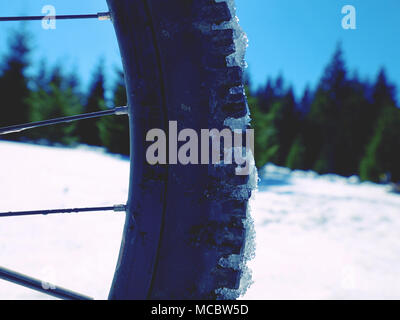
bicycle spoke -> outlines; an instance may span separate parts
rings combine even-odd
[[[126,206],[121,204],[117,205],[105,207],[92,207],[80,208],[60,209],[42,210],[28,211],[10,212],[6,212],[0,213],[0,217],[15,217],[19,216],[38,215],[60,214],[65,213],[69,213],[92,212],[109,211],[120,212],[126,212]]]
[[[61,20],[78,19],[97,19],[102,21],[105,20],[111,20],[111,18],[110,13],[106,12],[99,12],[101,13],[93,14],[71,15],[66,15],[44,16],[20,16],[4,17],[0,17],[0,22],[11,21],[30,21],[34,20],[53,19]]]
[[[92,118],[113,115],[128,115],[128,107],[124,106],[125,107],[118,107],[108,110],[101,111],[97,112],[87,113],[73,116],[57,118],[53,119],[35,122],[28,123],[19,125],[8,126],[6,127],[0,128],[0,135],[4,135],[19,132],[30,129],[57,124],[64,123]]]
[[[72,300],[93,300],[93,298],[75,292],[61,287],[56,286],[47,282],[36,279],[14,271],[1,267],[0,268],[0,279],[1,279],[29,288],[61,299]]]

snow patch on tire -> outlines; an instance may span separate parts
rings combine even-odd
[[[240,284],[238,289],[221,288],[216,289],[215,293],[218,295],[219,299],[224,299],[231,300],[236,299],[245,294],[247,290],[252,284],[252,275],[251,271],[247,266],[247,262],[255,257],[255,234],[254,221],[251,215],[250,202],[247,206],[246,218],[242,220],[246,236],[245,243],[240,254],[234,254],[220,259],[219,264],[221,267],[241,271],[241,275]],[[226,2],[231,14],[231,20],[217,25],[212,26],[212,30],[220,30],[229,29],[233,30],[233,37],[235,48],[235,52],[226,57],[226,62],[228,67],[239,67],[244,69],[248,66],[245,60],[245,55],[248,44],[248,37],[239,24],[239,20],[236,14],[236,8],[234,0],[214,0],[217,2]],[[259,178],[252,150],[248,148],[239,151],[245,153],[245,157],[249,164],[249,180],[247,184],[236,187],[233,193],[234,197],[239,200],[247,200],[249,194],[252,194],[251,201],[254,197],[254,192],[257,188]],[[247,113],[244,117],[238,118],[229,117],[225,119],[224,125],[234,131],[244,131],[250,125],[251,119],[249,113],[249,109],[246,102]],[[242,85],[230,88],[230,94],[241,94],[245,95],[244,86]],[[241,170],[240,166],[235,170]]]
[[[219,25],[214,25],[213,28],[215,30],[228,29],[232,29],[233,31],[235,48],[235,52],[227,57],[227,62],[228,66],[239,66],[242,68],[246,68],[247,64],[245,60],[245,56],[246,50],[248,46],[248,38],[246,34],[239,24],[239,19],[236,14],[236,6],[234,0],[214,0],[217,2],[226,2],[231,13],[232,19]]]
[[[246,236],[243,251],[239,254],[233,254],[225,258],[220,258],[219,265],[222,267],[242,271],[239,288],[237,289],[220,288],[216,290],[216,294],[219,295],[220,299],[233,300],[238,298],[244,295],[253,283],[252,276],[252,272],[250,268],[248,268],[247,263],[255,257],[256,241],[255,243],[256,234],[254,224],[254,220],[251,215],[251,207],[249,202],[247,210],[246,217],[243,221],[243,225],[245,230]],[[250,200],[254,200],[254,191],[257,189],[257,185],[259,180],[257,171],[254,160],[253,160],[251,164],[250,178],[248,184],[244,186],[242,186],[245,192],[253,192],[253,194]],[[249,149],[250,156],[254,159],[253,155]]]

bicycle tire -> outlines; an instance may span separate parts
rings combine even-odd
[[[252,221],[248,211],[248,202],[256,183],[257,177],[253,159],[250,176],[237,176],[235,164],[217,165],[150,165],[146,160],[146,132],[157,127],[168,133],[168,121],[178,121],[178,129],[191,128],[197,131],[206,128],[245,130],[249,127],[250,118],[243,83],[243,49],[246,39],[244,34],[238,27],[233,1],[209,0],[107,0],[119,45],[125,76],[129,109],[131,152],[130,183],[125,224],[117,266],[109,295],[109,299],[235,299],[246,290],[249,282],[245,263],[253,254],[251,241],[253,237]]]

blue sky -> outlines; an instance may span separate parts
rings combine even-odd
[[[400,0],[350,0],[346,1],[336,0],[236,0],[241,23],[248,35],[250,42],[247,58],[254,85],[263,84],[268,76],[276,76],[281,73],[289,83],[293,85],[299,95],[308,83],[313,86],[317,83],[338,42],[342,42],[346,61],[350,70],[357,70],[360,77],[373,81],[381,67],[385,67],[391,81],[400,87]],[[28,22],[27,29],[32,33],[32,44],[35,50],[32,59],[37,62],[44,57],[50,66],[58,62],[68,71],[74,70],[82,77],[84,86],[88,82],[94,69],[100,58],[104,57],[108,73],[113,74],[114,67],[120,67],[119,53],[112,25],[108,22],[99,22],[95,20],[86,21],[57,21],[57,30],[42,30],[40,22]],[[42,6],[50,4],[55,6],[58,14],[94,13],[107,10],[106,0],[45,0],[15,0],[0,2],[0,16],[17,15],[40,15]],[[356,8],[357,18],[357,30],[344,30],[341,26],[342,15],[341,8],[349,4]],[[19,23],[1,23],[0,28],[0,53],[4,53],[7,37],[11,29],[19,27]]]
[[[350,0],[346,1],[326,0],[237,0],[239,18],[249,37],[250,43],[247,54],[250,71],[256,84],[263,83],[268,75],[276,76],[281,72],[286,79],[292,83],[299,93],[307,84],[315,85],[332,55],[338,42],[342,43],[347,64],[350,70],[357,70],[360,77],[374,80],[380,68],[385,67],[391,81],[400,87],[400,0]],[[350,4],[356,8],[357,30],[344,30],[341,25],[341,21],[344,16],[341,12],[342,6]]]

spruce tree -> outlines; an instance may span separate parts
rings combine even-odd
[[[339,111],[339,116],[336,124],[339,130],[336,130],[334,163],[335,173],[346,176],[357,175],[359,172],[359,164],[364,154],[366,146],[372,133],[371,129],[372,125],[365,117],[370,107],[370,103],[367,99],[364,85],[355,77],[348,80],[343,90],[343,94],[341,100],[342,107]]]
[[[282,98],[276,98],[275,102],[272,105],[270,111],[266,113],[260,110],[260,107],[254,108],[253,106],[253,117],[255,117],[256,147],[256,152],[262,154],[256,155],[257,166],[261,166],[268,162],[271,162],[278,165],[286,165],[287,157],[299,127],[299,113],[297,109],[296,103],[292,89],[290,88]]]
[[[400,109],[393,106],[386,106],[382,111],[373,137],[370,142],[367,148],[366,154],[360,165],[360,176],[362,180],[369,180],[379,182],[384,176],[389,177],[391,181],[400,182],[400,152],[398,152],[400,149]]]
[[[248,102],[251,112],[252,124],[254,131],[255,136],[254,147],[255,148],[254,153],[256,165],[259,169],[260,168],[265,165],[271,157],[270,153],[276,152],[267,147],[267,142],[269,133],[267,129],[267,114],[261,111],[258,98],[250,95],[248,97]]]
[[[311,90],[309,86],[307,86],[304,91],[302,97],[298,106],[298,108],[300,112],[302,118],[306,116],[309,113],[311,104],[313,99]]]
[[[303,135],[299,134],[295,139],[291,147],[287,158],[286,165],[288,168],[293,169],[298,169],[303,170],[308,169],[306,165],[306,147],[304,143],[304,140]]]
[[[82,112],[82,107],[79,95],[76,95],[75,88],[71,88],[67,77],[64,76],[60,67],[56,66],[48,77],[44,76],[42,72],[38,73],[40,78],[36,81],[38,85],[37,89],[32,92],[28,100],[30,107],[30,121],[39,121],[48,119],[75,115]],[[77,142],[76,129],[76,122],[66,124],[62,124],[34,129],[29,133],[29,137],[34,140],[52,144],[59,143],[69,145]],[[42,79],[48,79],[47,82]]]
[[[125,155],[129,155],[130,150],[129,137],[129,118],[126,116],[112,116],[108,117],[103,117],[99,122],[100,135],[102,143],[110,152]],[[127,105],[127,100],[124,76],[123,71],[117,71],[117,80],[113,92],[113,104],[117,107]]]
[[[106,109],[105,96],[105,85],[104,66],[104,62],[100,61],[93,75],[86,103],[84,107],[84,112],[88,113],[100,111]],[[100,137],[99,120],[98,118],[93,118],[91,119],[83,120],[78,123],[78,133],[80,138],[80,142],[86,144],[94,146],[101,146],[102,142]]]
[[[260,106],[260,111],[268,112],[268,111],[273,100],[275,96],[273,91],[272,82],[270,78],[268,78],[266,85],[258,90],[256,96],[258,99]]]
[[[342,51],[340,46],[338,46],[329,65],[327,66],[318,86],[307,120],[306,137],[307,153],[307,157],[310,161],[309,165],[316,171],[320,173],[331,173],[335,172],[335,154],[337,147],[337,136],[339,131],[338,122],[343,105],[347,82],[347,74]]]
[[[366,117],[373,133],[370,137],[369,142],[365,150],[365,154],[360,163],[360,176],[362,180],[366,180],[379,181],[382,176],[387,174],[395,181],[400,180],[400,160],[399,156],[400,144],[400,110],[397,105],[395,99],[395,87],[388,82],[385,71],[382,68],[372,89],[372,100]]]
[[[2,101],[0,111],[0,126],[5,126],[29,122],[29,104],[27,100],[30,94],[26,72],[29,65],[29,55],[30,53],[29,36],[23,27],[12,33],[8,43],[8,51],[4,58],[1,66],[0,81],[0,96]],[[14,134],[2,137],[2,139],[19,140],[23,139],[23,133],[14,133]]]

